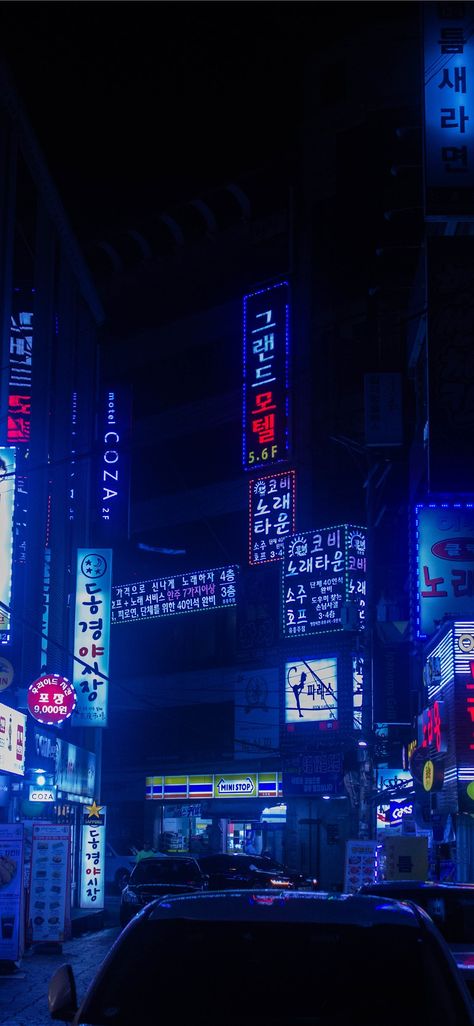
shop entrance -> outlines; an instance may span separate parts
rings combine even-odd
[[[226,841],[226,851],[230,853],[233,852],[241,852],[249,854],[261,854],[263,846],[262,828],[260,822],[248,821],[241,821],[227,820]]]

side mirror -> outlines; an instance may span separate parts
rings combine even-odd
[[[55,972],[51,978],[48,989],[48,1005],[51,1018],[60,1020],[64,1022],[71,1022],[78,1008],[76,986],[72,966],[66,963],[60,966]]]

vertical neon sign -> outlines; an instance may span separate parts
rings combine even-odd
[[[243,302],[243,466],[245,470],[253,470],[280,462],[290,457],[289,418],[289,284],[285,281],[245,296]]]
[[[15,451],[14,447],[0,447],[0,549],[2,556],[0,563],[0,600],[2,604],[0,608],[0,644],[8,644],[11,639],[11,620],[9,611],[11,595],[12,579],[13,533],[14,502],[16,470]]]

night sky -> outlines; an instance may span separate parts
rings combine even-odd
[[[0,2],[0,54],[9,67],[75,231],[83,243],[112,228],[138,221],[151,210],[159,211],[196,196],[268,161],[295,143],[302,106],[304,60],[337,37],[350,41],[351,30],[368,20],[375,22],[406,15],[407,3],[297,2],[103,2]]]

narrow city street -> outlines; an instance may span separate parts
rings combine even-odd
[[[17,973],[6,976],[0,975],[0,1023],[9,1026],[50,1026],[52,1021],[49,1015],[47,995],[49,981],[56,968],[67,961],[73,966],[77,986],[78,1000],[82,999],[90,980],[105,957],[119,932],[119,925],[108,925],[103,930],[91,931],[72,938],[63,944],[62,951],[47,952],[39,946],[29,948],[24,955]],[[107,914],[106,923],[115,924],[118,901],[111,901]]]

